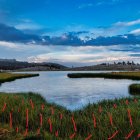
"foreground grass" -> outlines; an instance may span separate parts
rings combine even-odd
[[[140,72],[113,72],[109,73],[69,73],[67,76],[70,78],[103,78],[118,79],[127,79],[136,80],[140,80]]]
[[[137,137],[140,132],[140,97],[122,99],[110,101],[103,101],[97,104],[90,104],[86,107],[81,110],[75,111],[73,112],[69,111],[62,107],[58,106],[54,104],[47,103],[40,95],[31,93],[25,94],[21,93],[17,94],[12,94],[0,93],[0,110],[1,108],[0,115],[0,135],[1,133],[1,129],[6,131],[3,136],[0,136],[3,140],[14,140],[18,139],[25,140],[47,140],[45,139],[52,140],[69,140],[71,136],[75,140],[88,140],[90,139],[95,140],[99,140],[108,139],[116,133],[113,138],[115,140],[122,140],[129,136],[130,132],[132,132],[129,138],[130,139],[138,138]],[[26,128],[26,112],[27,108],[29,111],[29,115],[28,132],[27,136],[24,136]],[[9,115],[10,111],[12,114],[12,128],[10,128]],[[50,124],[48,120],[51,120],[52,130],[50,132]],[[42,115],[42,126],[40,123],[40,115]],[[16,129],[18,127],[19,131],[20,132],[16,133]],[[75,123],[75,127],[72,119],[73,118]],[[40,130],[39,135],[36,131]],[[128,115],[128,110],[130,111]],[[132,122],[130,121],[132,118]],[[56,135],[58,132],[58,136]],[[76,130],[74,129],[76,127]]]
[[[0,73],[0,83],[2,83],[12,81],[17,79],[26,78],[32,77],[39,76],[39,74],[23,74],[9,73]]]

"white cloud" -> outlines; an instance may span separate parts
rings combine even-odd
[[[15,25],[16,28],[20,30],[36,30],[44,28],[40,25],[36,23],[30,19],[19,19],[19,23]]]
[[[127,34],[130,29],[130,27],[132,27],[136,25],[140,24],[140,19],[136,19],[138,20],[135,20],[127,22],[117,22],[108,27],[104,27],[89,29],[91,30],[89,31],[94,33],[94,36],[95,38],[99,36],[114,36],[116,35]],[[137,33],[140,31],[138,30],[133,31]]]
[[[134,60],[136,61],[140,58],[138,57],[134,57],[129,55],[133,53],[135,54],[135,52],[125,51],[120,51],[124,49],[126,50],[131,47],[128,45],[124,45],[102,46],[75,46],[77,47],[69,46],[49,46],[30,44],[14,43],[2,41],[0,41],[0,56],[4,56],[4,59],[5,58],[9,58],[10,56],[19,60],[33,62],[52,62],[64,64],[66,65],[70,64],[76,64],[75,67],[77,64],[84,65],[90,65],[98,63],[108,62],[119,61],[124,61],[122,60],[129,61],[127,60],[131,61]],[[115,50],[119,50],[117,51],[113,51],[113,49]]]
[[[28,51],[33,53],[36,52],[40,52],[41,50],[41,52],[45,51],[49,52],[50,50],[50,48],[43,45],[37,45],[33,43],[35,42],[31,42],[27,44],[21,43],[15,43],[17,42],[13,43],[13,42],[0,41],[0,48],[5,48],[6,49],[7,48],[13,51],[23,52],[24,53]]]
[[[3,41],[0,41],[0,47],[4,47],[13,49],[17,49],[18,47],[15,43]]]
[[[119,35],[128,34],[132,27],[134,27],[136,25],[140,24],[140,19],[138,19],[136,20],[122,22],[122,21],[117,22],[105,27],[104,26],[96,27],[90,27],[80,24],[82,25],[72,24],[67,26],[62,29],[55,31],[45,34],[43,35],[57,36],[61,36],[63,33],[72,32],[87,31],[87,33],[81,34],[79,34],[80,39],[85,40],[87,39],[84,37],[88,36],[90,40],[90,38],[95,38],[101,36],[114,36]]]
[[[84,53],[82,52],[87,53],[91,53],[94,52],[92,53],[101,52],[105,51],[105,47],[103,46],[80,46],[76,47],[70,46],[68,48],[67,46],[67,51],[73,53]]]
[[[14,27],[20,30],[29,30],[27,29],[31,30],[35,30],[42,29],[42,26],[38,25],[39,24],[29,23],[21,23],[17,25]]]
[[[118,22],[113,25],[115,26],[119,26],[123,27],[132,26],[139,24],[140,24],[140,19],[135,20],[127,22]]]
[[[128,52],[114,51],[109,50],[113,48],[115,48],[113,49],[120,47],[120,48],[124,46],[115,45],[113,46],[89,46],[85,47],[81,46],[73,47],[70,46],[65,48],[65,50],[59,51],[51,51],[51,52],[46,54],[46,53],[41,54],[34,56],[32,56],[28,57],[28,61],[33,62],[50,62],[59,63],[68,64],[72,64],[76,63],[76,64],[80,63],[82,65],[88,65],[98,63],[106,62],[121,61],[125,60],[125,61],[133,59],[130,57]]]
[[[115,23],[108,27],[104,27],[96,28],[91,29],[90,32],[93,32],[95,37],[102,36],[114,36],[119,34],[119,35],[128,33],[129,29],[131,28],[128,28],[139,24],[140,24],[140,19],[136,19],[138,20],[135,20],[127,22],[119,22]],[[137,30],[132,31],[135,33],[137,33],[139,32],[139,29]]]
[[[105,0],[107,1],[103,0],[99,0],[96,2],[88,3],[84,3],[80,5],[79,5],[78,9],[81,9],[95,6],[109,5],[113,5],[121,2],[124,0]]]
[[[87,3],[79,5],[78,9],[81,9],[90,7],[95,6],[91,3]]]
[[[24,18],[26,19],[18,19],[22,22],[27,23],[31,23],[34,22],[30,19]]]
[[[131,34],[140,35],[140,29],[135,29],[137,30],[134,30],[130,32]]]
[[[28,58],[29,61],[34,62],[47,62],[64,63],[66,64],[71,63],[81,63],[81,64],[83,63],[89,65],[87,64],[94,63],[94,64],[97,63],[109,62],[118,61],[123,61],[132,60],[132,57],[131,57],[124,53],[106,53],[108,52],[104,53],[100,52],[101,53],[93,53],[89,54],[83,53],[76,54],[76,53],[71,54],[68,52],[64,52],[66,53],[55,53],[43,54],[35,56],[32,56]]]
[[[119,35],[128,34],[129,30],[130,32],[131,27],[136,26],[134,25],[140,24],[140,19],[135,20],[126,22],[122,22],[122,21],[114,23],[113,24],[106,27],[103,26],[99,27],[89,27],[82,25],[75,25],[77,24],[70,25],[66,27],[62,30],[56,31],[58,32],[53,33],[53,35],[61,35],[62,33],[71,32],[87,31],[88,32],[84,34],[80,34],[79,36],[82,40],[86,40],[85,39],[86,36],[94,38],[101,36],[112,36]]]

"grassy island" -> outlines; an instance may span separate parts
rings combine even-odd
[[[136,97],[137,98],[129,98],[114,100],[103,101],[97,104],[90,104],[86,107],[80,110],[74,111],[73,112],[66,109],[57,105],[48,103],[45,99],[38,94],[29,93],[23,94],[25,93],[11,94],[1,93],[0,96],[0,139],[7,140],[46,140],[44,139],[52,140],[67,140],[71,139],[78,140],[84,140],[91,139],[93,140],[110,139],[112,136],[114,140],[120,139],[124,139],[128,137],[131,139],[138,138],[140,131],[140,98]]]
[[[109,73],[69,73],[67,76],[70,78],[102,78],[117,79],[127,79],[136,80],[140,80],[140,72],[113,72]]]
[[[140,84],[133,84],[129,86],[129,90],[130,94],[135,95],[140,95]]]
[[[19,74],[15,73],[0,73],[0,83],[1,83],[17,80],[15,79],[27,78],[32,77],[39,76],[39,74],[25,74],[17,73]]]

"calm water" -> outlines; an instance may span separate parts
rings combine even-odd
[[[76,109],[81,108],[86,105],[90,102],[91,103],[99,101],[105,99],[111,99],[125,97],[129,96],[128,90],[128,86],[133,83],[137,82],[140,83],[140,82],[136,81],[128,80],[117,80],[98,78],[91,78],[75,79],[71,79],[67,77],[67,73],[70,73],[68,72],[35,72],[40,74],[40,76],[38,77],[29,78],[21,79],[11,82],[9,82],[5,83],[0,86],[0,92],[30,92],[28,91],[39,93],[45,97],[47,101],[55,103],[64,106],[68,109],[72,110]]]

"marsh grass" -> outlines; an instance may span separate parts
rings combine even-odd
[[[17,79],[26,78],[32,77],[39,76],[39,74],[23,74],[19,73],[21,74],[13,73],[0,73],[0,83],[8,82],[13,81]]]
[[[129,87],[129,93],[133,95],[140,95],[140,84],[131,84]]]
[[[70,78],[102,78],[117,79],[127,79],[136,80],[140,80],[140,72],[113,72],[109,73],[69,73],[67,76]]]
[[[75,111],[71,111],[67,110],[63,107],[53,104],[46,102],[45,99],[38,94],[28,93],[11,94],[1,93],[0,96],[0,127],[7,129],[10,133],[4,136],[12,140],[17,139],[17,138],[29,140],[32,139],[43,140],[47,139],[52,140],[68,140],[72,134],[76,133],[74,140],[85,140],[91,133],[93,140],[101,140],[106,139],[112,135],[116,130],[119,133],[113,138],[117,140],[120,139],[122,140],[126,136],[133,130],[135,130],[130,139],[135,139],[140,132],[140,98],[136,96],[136,99],[132,98],[119,99],[113,100],[103,101],[97,104],[90,104],[86,107],[80,110]],[[26,111],[27,107],[29,110],[29,125],[28,129],[29,131],[27,137],[24,137],[26,126]],[[10,130],[9,125],[9,112],[12,112],[13,126]],[[130,125],[127,109],[130,109],[133,123],[133,126]],[[74,127],[71,119],[73,115],[77,128],[77,132],[74,132]],[[40,126],[40,118],[39,116],[40,112],[43,116],[43,124],[41,128]],[[50,126],[49,128],[48,118],[50,118],[52,122],[52,132],[50,132]],[[96,119],[96,128],[94,127],[93,118],[93,112]],[[109,113],[112,115],[113,125],[110,124]],[[34,109],[32,109],[30,102],[31,98],[34,105]],[[5,103],[7,104],[6,108],[4,112],[2,112],[3,107]],[[18,135],[15,131],[16,127],[19,127],[19,132]],[[40,127],[40,135],[37,135],[37,129]],[[43,111],[40,107],[43,103],[45,107]],[[54,136],[56,131],[58,131],[58,137]],[[60,114],[64,115],[60,120]],[[118,108],[114,108],[114,103],[115,105]],[[54,112],[52,112],[52,107],[53,109]],[[99,110],[100,107],[101,113]]]

